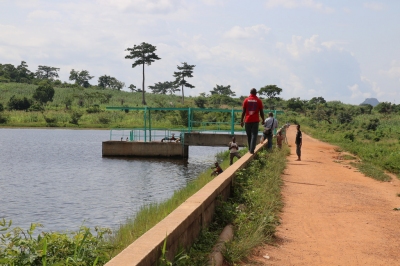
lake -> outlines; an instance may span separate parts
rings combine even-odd
[[[82,224],[92,228],[96,226],[115,228],[137,212],[141,206],[151,203],[164,201],[172,196],[174,191],[183,187],[200,173],[212,165],[215,160],[215,154],[228,148],[220,147],[189,147],[189,159],[103,158],[101,154],[102,142],[109,139],[110,134],[108,130],[33,129],[32,129],[0,129],[0,218],[12,219],[14,225],[27,229],[32,222],[44,224],[44,231],[76,231]]]

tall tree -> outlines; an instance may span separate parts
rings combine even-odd
[[[35,76],[34,75],[28,68],[28,66],[25,61],[21,61],[21,63],[18,67],[17,65],[17,69],[19,76],[19,82],[24,83],[30,83],[31,79]]]
[[[35,74],[36,78],[40,79],[44,79],[53,80],[54,78],[58,78],[59,76],[57,72],[58,70],[59,72],[60,68],[39,65],[38,68],[38,69]]]
[[[267,85],[263,87],[258,91],[259,95],[266,95],[267,98],[271,99],[278,98],[276,97],[278,94],[279,96],[282,91],[283,90],[275,85]]]
[[[164,82],[159,82],[154,84],[154,86],[149,86],[149,87],[153,92],[154,93],[163,94],[167,94],[168,92],[171,94],[172,94],[177,91],[179,91],[175,82],[166,81]]]
[[[189,78],[193,77],[192,72],[193,74],[193,67],[194,69],[195,65],[188,65],[185,61],[184,63],[183,61],[182,66],[177,66],[178,70],[179,71],[174,72],[174,75],[172,75],[176,78],[175,82],[178,86],[182,86],[182,103],[184,103],[184,87],[193,88],[195,88],[196,87],[186,81],[185,78]]]
[[[150,65],[156,60],[160,60],[162,58],[160,58],[155,54],[156,48],[156,47],[148,43],[143,42],[139,45],[136,45],[135,44],[133,48],[127,48],[126,51],[129,51],[129,55],[125,55],[125,59],[133,59],[136,61],[132,64],[132,68],[134,68],[139,65],[142,65],[142,71],[143,75],[142,84],[142,104],[146,106],[145,95],[145,64]]]
[[[86,70],[79,71],[75,71],[73,68],[70,72],[69,80],[74,81],[75,81],[75,84],[82,86],[86,88],[90,87],[89,80],[90,80],[95,76],[90,76],[89,72]]]
[[[212,95],[218,94],[219,95],[223,95],[227,96],[232,97],[236,96],[235,92],[234,92],[229,88],[232,86],[228,85],[226,86],[220,85],[216,85],[216,87],[214,87],[212,91],[210,91]]]

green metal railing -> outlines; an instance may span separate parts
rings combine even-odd
[[[165,137],[170,134],[173,129],[158,129],[152,128],[151,117],[151,111],[188,111],[188,123],[187,128],[175,130],[183,137],[183,132],[192,132],[193,130],[197,131],[208,132],[214,131],[215,132],[229,132],[232,136],[236,133],[243,133],[245,129],[241,128],[237,129],[240,125],[235,122],[235,113],[242,113],[242,109],[224,109],[202,108],[166,108],[162,107],[158,108],[146,107],[106,107],[107,110],[123,110],[128,111],[130,110],[143,111],[144,128],[120,129],[111,129],[110,140],[112,139],[112,131],[120,130],[129,130],[129,135],[128,140],[133,141],[137,141],[138,138],[144,142],[156,140],[160,137],[153,132],[156,131],[165,131]],[[194,116],[194,112],[214,112],[231,113],[231,117],[230,122],[217,122],[195,121],[193,120]],[[264,110],[264,113],[273,112],[275,117],[284,111],[268,110]],[[217,129],[212,129],[209,127],[217,127]],[[127,139],[123,136],[122,136],[123,140]],[[200,127],[196,127],[199,123]]]

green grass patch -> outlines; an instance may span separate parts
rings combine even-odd
[[[348,154],[346,154],[340,157],[344,160],[352,160],[356,159],[356,157]]]
[[[391,180],[391,178],[389,175],[385,174],[383,170],[369,163],[351,163],[351,165],[357,168],[362,173],[367,176],[377,180],[380,181],[384,181],[386,182]]]
[[[279,213],[283,205],[280,191],[282,183],[281,175],[286,165],[286,157],[289,153],[289,147],[281,150],[275,150],[272,152],[263,152],[258,154],[256,159],[249,164],[246,168],[238,172],[234,179],[232,196],[228,200],[219,204],[216,209],[216,215],[214,220],[209,227],[204,230],[201,235],[191,248],[188,254],[189,260],[181,265],[206,265],[210,252],[223,228],[228,224],[234,224],[234,240],[228,243],[226,251],[223,255],[226,261],[231,265],[246,259],[254,248],[264,243],[270,242],[275,232],[276,225],[279,225]]]

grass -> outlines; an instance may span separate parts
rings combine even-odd
[[[290,153],[289,148],[286,147],[281,150],[275,150],[269,153],[265,152],[260,153],[255,160],[250,163],[247,168],[238,172],[234,180],[232,197],[225,202],[221,202],[217,208],[215,219],[211,225],[203,231],[201,235],[188,252],[189,260],[182,264],[176,265],[203,265],[207,264],[208,257],[214,244],[215,244],[222,229],[228,224],[234,224],[234,239],[226,245],[227,248],[223,258],[231,265],[247,259],[253,249],[262,244],[271,242],[276,227],[279,223],[279,214],[283,205],[280,191],[282,183],[281,175],[286,165],[286,156]]]
[[[362,173],[366,176],[370,177],[379,181],[382,181],[387,182],[391,180],[391,178],[389,175],[385,174],[383,170],[381,169],[380,168],[368,163],[350,163],[351,165],[355,167]]]

